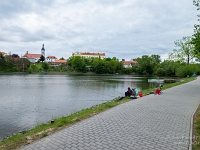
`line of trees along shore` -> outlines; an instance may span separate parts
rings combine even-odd
[[[86,58],[78,56],[74,56],[69,58],[67,65],[54,66],[50,66],[47,62],[39,62],[35,64],[31,64],[28,60],[24,58],[20,58],[12,56],[8,56],[4,57],[0,54],[0,72],[25,72],[29,73],[40,72],[76,72],[83,73],[92,72],[98,74],[133,74],[131,73],[142,75],[150,75],[165,76],[169,76],[186,77],[187,75],[191,76],[194,73],[199,76],[200,72],[200,64],[192,63],[189,64],[183,60],[167,60],[161,61],[161,56],[154,54],[150,56],[144,54],[141,58],[137,58],[137,63],[128,68],[124,68],[124,64],[115,57],[111,58],[106,58],[102,59],[98,58]]]
[[[19,56],[14,54],[5,56],[5,58],[0,52],[0,72],[30,72],[28,73],[46,71],[69,72],[83,72],[81,73],[93,72],[97,74],[117,74],[115,73],[124,74],[130,74],[132,73],[144,75],[172,76],[184,77],[189,76],[193,74],[200,75],[200,64],[199,66],[200,58],[200,25],[195,23],[194,27],[194,31],[193,35],[189,36],[181,37],[183,38],[174,42],[176,48],[169,54],[167,60],[161,61],[161,56],[154,54],[150,56],[148,55],[144,55],[137,59],[137,63],[128,68],[124,68],[123,62],[119,61],[116,57],[100,59],[101,58],[86,58],[78,56],[69,57],[67,65],[51,66],[47,63],[42,61],[35,64],[31,64],[30,61],[24,58],[20,58]],[[200,10],[200,0],[193,0],[193,4],[197,7],[197,10]],[[198,23],[200,20],[200,15],[196,15],[198,16]]]

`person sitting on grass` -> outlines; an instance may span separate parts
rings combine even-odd
[[[130,96],[136,96],[136,92],[134,88],[132,90],[132,95]]]
[[[158,86],[155,91],[155,95],[160,95],[161,94],[160,89]]]
[[[138,94],[138,90],[139,89],[135,88],[135,93],[137,97]]]
[[[128,91],[126,92],[125,93],[125,97],[133,95],[132,94],[132,89],[131,91],[130,87],[128,87]]]

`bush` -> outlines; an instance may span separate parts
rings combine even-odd
[[[164,76],[165,74],[165,70],[162,68],[158,68],[156,72],[157,75],[160,76]]]
[[[200,72],[200,65],[198,64],[189,64],[191,65],[183,66],[182,66],[177,69],[176,76],[181,77],[185,77],[189,76],[190,77],[194,72],[197,76],[197,73],[199,76]]]
[[[40,64],[31,64],[28,70],[29,73],[34,72],[38,72],[42,71],[42,68]]]
[[[124,72],[125,74],[129,74],[133,72],[133,69],[129,67],[130,68],[124,68]]]

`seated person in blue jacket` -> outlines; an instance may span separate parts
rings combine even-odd
[[[137,88],[133,89],[135,90],[135,96],[139,95],[138,94],[138,89]]]
[[[128,91],[126,92],[125,93],[125,98],[127,96],[131,96],[133,93],[131,89],[129,88],[131,87],[128,87]]]

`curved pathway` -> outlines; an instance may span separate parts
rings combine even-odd
[[[197,80],[181,85],[163,91],[162,95],[149,95],[117,106],[99,114],[74,125],[66,128],[54,134],[21,148],[21,150],[145,150],[149,149],[164,150],[187,150],[191,148],[191,131],[192,117],[200,102],[200,79],[198,76]]]

